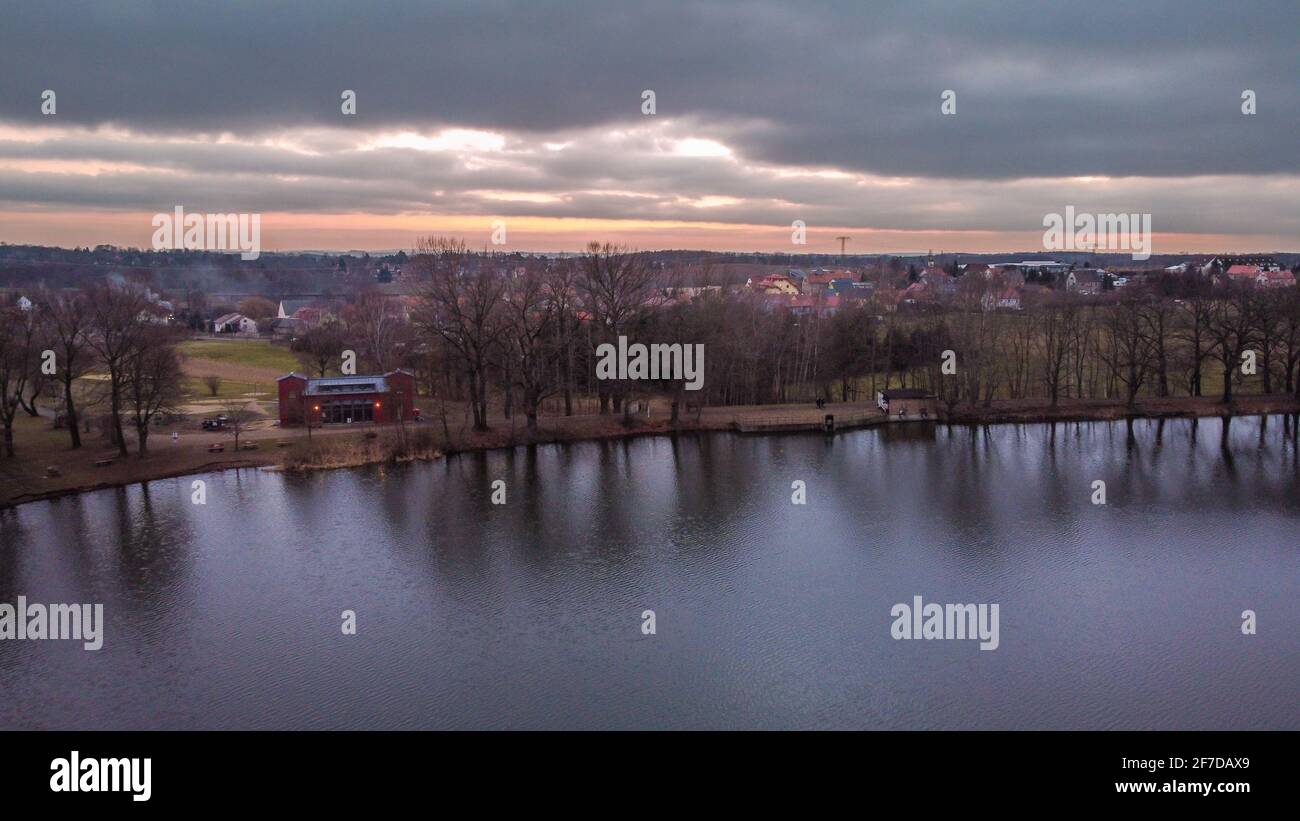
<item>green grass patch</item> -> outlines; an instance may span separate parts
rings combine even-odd
[[[256,398],[261,399],[276,397],[275,390],[264,383],[254,383],[222,379],[215,397],[202,378],[192,378],[185,379],[185,388],[187,399],[191,401],[238,398],[251,394],[250,399]]]
[[[285,347],[275,345],[268,341],[258,340],[188,340],[178,345],[178,352],[188,357],[246,366],[274,369],[280,373],[287,373],[301,366],[294,354]]]

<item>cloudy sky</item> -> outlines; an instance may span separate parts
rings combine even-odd
[[[644,248],[829,251],[843,233],[857,252],[1041,250],[1044,214],[1063,211],[1151,213],[1156,252],[1300,249],[1300,2],[1163,2],[707,2],[333,2],[6,2],[0,3],[0,240],[13,243],[149,245],[154,212],[261,212],[263,248],[408,249],[420,234],[451,234],[486,245],[495,221],[504,219],[508,249],[574,250],[594,238]],[[807,223],[808,245],[791,246],[792,221]],[[343,90],[356,93],[356,115],[341,113]],[[941,113],[944,91],[955,91],[956,114]],[[55,114],[42,114],[42,93],[55,91]],[[1241,113],[1246,89],[1254,92],[1257,114]],[[645,90],[654,91],[655,113],[642,113]]]

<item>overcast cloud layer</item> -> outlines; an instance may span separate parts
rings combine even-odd
[[[8,3],[0,4],[0,208],[11,211],[200,209],[230,211],[514,216],[690,221],[789,226],[790,222],[889,230],[1024,231],[1039,228],[1044,213],[1072,204],[1082,210],[1151,212],[1158,231],[1266,236],[1287,247],[1300,246],[1300,2],[880,3],[837,3],[334,3]],[[341,90],[357,91],[357,116],[339,113]],[[57,115],[41,116],[42,90],[57,91]],[[957,114],[939,113],[944,89],[957,92]],[[1257,94],[1257,115],[1241,114],[1242,90]],[[645,88],[657,95],[655,116],[640,112]]]

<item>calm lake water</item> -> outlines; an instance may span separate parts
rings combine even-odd
[[[103,650],[88,653],[79,642],[0,641],[0,728],[1300,728],[1300,466],[1294,433],[1275,417],[1235,419],[1224,450],[1219,420],[1138,422],[1131,438],[1122,423],[937,428],[907,425],[839,434],[750,437],[722,434],[552,446],[456,457],[440,463],[286,476],[252,470],[173,479],[0,511],[0,601],[103,602],[106,624]],[[982,652],[974,641],[892,640],[890,608],[917,595],[936,603],[999,603],[1000,647]],[[207,505],[191,504],[193,478],[206,480]],[[1258,635],[1241,635],[1241,612],[1258,615]],[[341,634],[344,609],[357,613],[357,636]],[[507,505],[490,503],[495,479],[507,482]],[[790,503],[795,479],[807,484],[807,505]],[[1096,479],[1105,480],[1108,505],[1090,503]],[[641,613],[655,610],[656,635],[643,635]]]

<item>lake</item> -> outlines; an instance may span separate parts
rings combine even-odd
[[[1225,441],[1220,420],[967,427],[893,425],[834,435],[746,436],[722,433],[543,446],[456,456],[446,461],[293,475],[246,470],[171,479],[0,510],[0,602],[103,603],[103,648],[88,652],[79,641],[0,641],[0,728],[517,728],[1300,729],[1300,467],[1294,428],[1281,417],[1233,419]],[[918,596],[931,603],[998,603],[999,646],[983,651],[976,640],[898,640],[891,635],[891,608]],[[1244,610],[1256,612],[1257,634],[1242,635]],[[193,504],[193,480],[205,481],[206,504]],[[794,481],[805,482],[806,504],[792,504]],[[355,636],[342,631],[344,610],[355,612]],[[496,480],[504,480],[505,504],[492,503]],[[1106,504],[1093,504],[1097,479],[1105,483]],[[643,633],[645,610],[654,610],[654,634]]]

